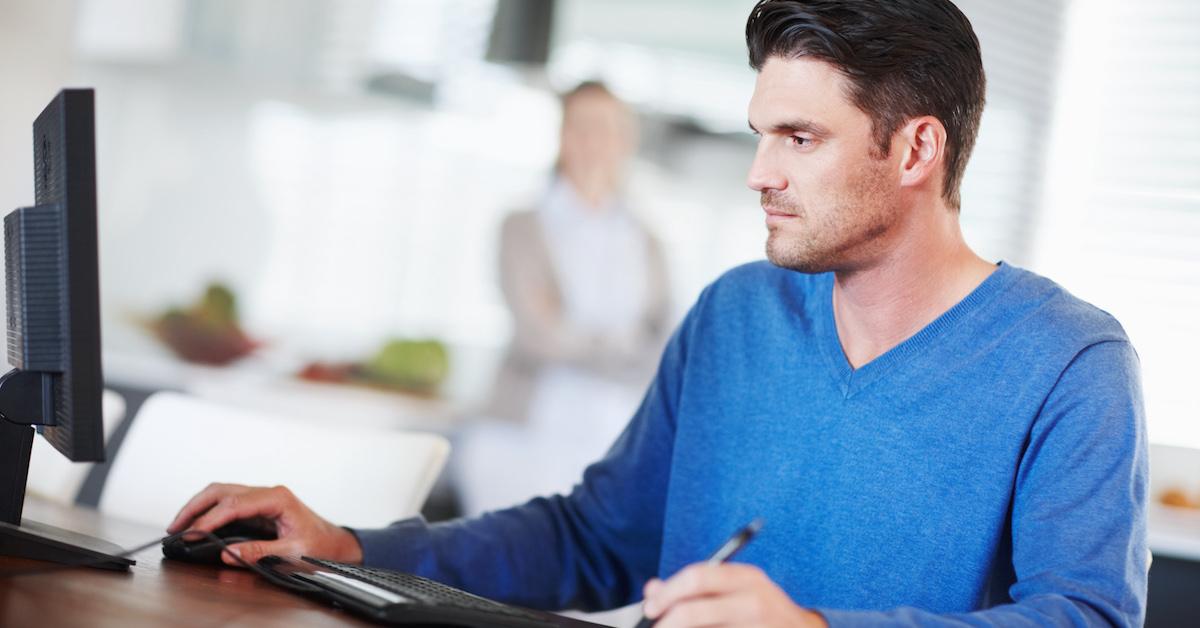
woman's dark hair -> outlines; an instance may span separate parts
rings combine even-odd
[[[986,84],[979,43],[968,19],[950,0],[758,0],[745,25],[750,64],[758,72],[771,57],[790,59],[809,57],[833,64],[850,82],[849,100],[870,117],[880,156],[887,156],[892,135],[909,119],[928,114],[940,120],[947,132],[944,196],[950,206],[957,208],[961,205],[959,193],[963,174],[975,141],[984,104]]]

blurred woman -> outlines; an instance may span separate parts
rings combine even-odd
[[[494,386],[487,420],[462,433],[456,444],[455,466],[458,493],[464,514],[472,515],[516,503],[532,496],[570,490],[588,463],[599,459],[630,418],[652,374],[668,330],[670,312],[665,264],[659,243],[629,211],[622,196],[623,173],[637,143],[634,114],[602,84],[589,81],[564,95],[560,151],[554,175],[538,206],[509,215],[502,227],[500,265],[501,287],[515,323],[514,336]]]
[[[626,208],[621,192],[624,171],[636,145],[635,120],[629,108],[600,83],[586,82],[564,95],[560,150],[555,174],[538,208],[510,214],[502,228],[500,269],[502,290],[515,322],[514,337],[494,390],[492,412],[499,418],[527,421],[534,387],[547,369],[567,366],[617,382],[645,384],[665,338],[669,309],[666,273],[660,244]]]

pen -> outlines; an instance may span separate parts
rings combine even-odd
[[[710,565],[716,565],[728,561],[751,540],[762,527],[762,518],[756,518],[739,530],[724,543],[706,562]],[[656,622],[644,616],[634,628],[651,628]]]

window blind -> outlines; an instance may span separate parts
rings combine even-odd
[[[1036,268],[1059,281],[1073,292],[1115,315],[1125,326],[1141,359],[1151,440],[1163,443],[1200,448],[1200,404],[1194,396],[1195,358],[1200,352],[1200,37],[1200,4],[1190,0],[1148,0],[1138,3],[1090,0],[1071,6],[1043,219],[1036,245]]]

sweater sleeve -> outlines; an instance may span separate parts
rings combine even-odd
[[[872,612],[818,609],[832,626],[1139,626],[1144,621],[1149,553],[1146,544],[1147,449],[1143,407],[1136,355],[1127,341],[1104,341],[1082,350],[1062,373],[1032,429],[1016,477],[1011,518],[1012,568],[1017,580],[1007,591],[1007,603],[973,613],[938,615],[911,608]]]
[[[657,572],[667,490],[674,441],[676,409],[686,352],[684,339],[689,325],[687,319],[666,347],[657,375],[635,415],[602,460],[588,467],[581,481],[570,494],[536,498],[522,505],[472,518],[430,525],[419,518],[398,522],[385,529],[353,530],[361,543],[366,564],[419,574],[486,597],[533,608],[598,610],[614,608],[640,599],[643,583]]]

